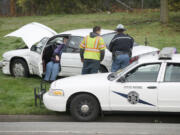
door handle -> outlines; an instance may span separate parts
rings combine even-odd
[[[156,89],[158,87],[154,86],[149,86],[146,88],[151,89]]]

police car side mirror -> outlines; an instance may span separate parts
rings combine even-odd
[[[126,81],[125,76],[121,76],[119,80],[117,81],[123,83]]]

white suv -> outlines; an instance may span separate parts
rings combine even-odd
[[[24,41],[27,47],[26,49],[19,49],[7,52],[3,54],[3,61],[2,63],[3,67],[2,69],[4,74],[10,74],[14,76],[23,76],[27,77],[30,74],[41,76],[45,71],[45,66],[48,61],[50,61],[52,54],[53,47],[56,40],[61,40],[65,36],[69,38],[66,49],[64,49],[61,60],[61,67],[62,65],[61,72],[58,74],[64,76],[69,76],[81,74],[82,64],[80,60],[79,49],[79,45],[83,38],[89,34],[93,29],[80,29],[68,31],[63,32],[58,34],[53,30],[41,24],[37,23],[30,23],[11,33],[5,36],[7,37],[10,36],[21,37]],[[135,60],[137,57],[145,55],[149,53],[156,52],[159,50],[153,47],[147,46],[138,45],[136,44],[133,49],[132,54],[132,60]],[[110,71],[112,60],[112,55],[110,51],[106,48],[105,57],[101,63],[100,72],[106,72]],[[108,46],[115,33],[114,31],[110,30],[106,30],[102,29],[101,33],[103,37],[108,49]]]

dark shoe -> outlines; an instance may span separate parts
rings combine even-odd
[[[49,81],[45,80],[43,80],[44,82],[49,83]]]
[[[55,80],[49,80],[49,83],[51,83]]]

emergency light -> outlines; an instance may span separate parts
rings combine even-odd
[[[172,47],[166,47],[162,49],[159,54],[159,59],[172,59],[172,55],[176,53],[176,48]]]

